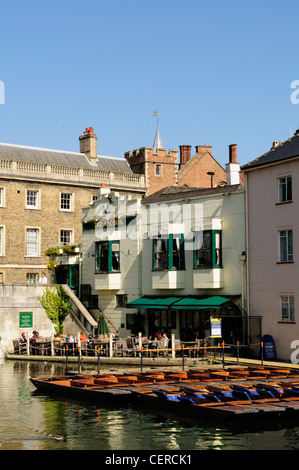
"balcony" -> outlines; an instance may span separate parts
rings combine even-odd
[[[115,273],[96,273],[95,276],[95,290],[119,290],[121,287],[121,274],[122,273],[119,272]]]
[[[167,271],[152,271],[152,289],[180,289],[185,287],[185,271],[181,270],[171,270]]]
[[[219,268],[207,268],[203,269],[193,269],[193,287],[199,289],[216,289],[223,288],[224,284],[223,279],[223,269]]]

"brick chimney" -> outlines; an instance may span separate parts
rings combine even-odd
[[[236,144],[232,144],[230,145],[229,146],[229,162],[226,166],[227,180],[227,184],[230,185],[240,184],[240,166],[238,162],[237,161],[237,146]]]
[[[90,161],[90,162],[94,164],[96,163],[97,153],[97,137],[92,127],[88,127],[90,128],[86,128],[85,132],[81,135],[79,136],[80,148],[80,153],[84,153]]]
[[[191,157],[191,145],[180,145],[180,167],[184,166],[190,159]]]

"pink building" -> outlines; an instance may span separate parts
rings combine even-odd
[[[250,315],[259,315],[263,316],[262,327],[262,334],[269,334],[273,336],[278,358],[295,363],[299,362],[299,328],[296,323],[299,316],[299,187],[296,183],[299,178],[299,129],[293,137],[284,142],[274,141],[271,149],[263,155],[242,167],[246,180],[247,247],[247,285],[248,301],[247,310]]]

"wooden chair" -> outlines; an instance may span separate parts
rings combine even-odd
[[[25,343],[21,343],[17,340],[13,340],[14,352],[14,354],[20,354],[18,355],[25,354],[26,354],[27,350],[27,344]]]

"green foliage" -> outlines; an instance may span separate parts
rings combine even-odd
[[[73,245],[65,244],[67,245],[59,246],[52,246],[47,249],[44,254],[46,255],[44,256],[52,256],[69,255],[73,255],[78,253],[78,247],[77,245]]]
[[[71,306],[68,295],[65,292],[61,286],[57,286],[57,289],[47,287],[44,292],[41,298],[39,298],[41,304],[44,308],[48,317],[54,325],[55,332],[63,334],[64,327],[63,323],[70,311]]]

